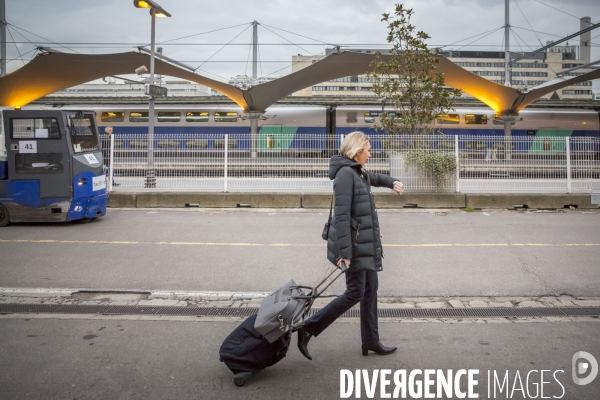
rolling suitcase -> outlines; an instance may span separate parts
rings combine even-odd
[[[337,275],[321,290],[317,294],[317,289],[323,285],[336,271],[335,269],[329,274],[315,287],[297,285],[292,279],[276,291],[267,296],[261,303],[256,319],[254,328],[270,342],[273,342],[286,333],[290,331],[294,332],[302,326],[315,299],[318,297],[346,271],[346,267],[344,263],[341,272]],[[307,294],[303,289],[309,290]]]
[[[289,348],[292,332],[288,332],[272,342],[267,341],[254,327],[256,314],[248,318],[229,335],[224,341],[219,351],[220,358],[234,374],[234,382],[237,386],[241,386],[255,373],[269,366],[273,365],[285,357]]]
[[[317,293],[317,289],[334,273],[335,269],[316,287],[300,286],[291,281],[263,300],[258,315],[254,315],[248,318],[231,333],[224,341],[219,350],[219,360],[225,363],[234,374],[234,382],[236,386],[243,386],[251,377],[255,373],[280,361],[286,356],[292,336],[292,332],[300,328],[315,299],[321,294],[340,276],[346,271],[345,264],[342,270],[327,286]],[[257,329],[257,321],[262,330],[267,334],[268,338]],[[310,289],[306,295],[301,289]],[[260,315],[264,320],[259,320]]]

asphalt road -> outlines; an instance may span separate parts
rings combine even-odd
[[[117,209],[109,211],[106,217],[87,224],[78,223],[13,225],[0,229],[0,287],[41,288],[65,288],[257,292],[270,292],[291,278],[306,285],[316,283],[330,265],[326,259],[325,242],[319,237],[328,211],[292,210],[137,210]],[[563,294],[579,296],[600,296],[600,212],[575,210],[567,212],[431,212],[379,212],[385,257],[379,292],[381,296],[489,296]],[[333,287],[332,294],[343,290],[342,282]]]
[[[597,334],[599,322],[547,323],[503,323],[499,324],[386,323],[379,324],[383,343],[397,345],[400,349],[392,355],[363,357],[360,352],[359,323],[336,323],[308,345],[314,361],[307,361],[297,350],[294,338],[287,357],[277,364],[259,373],[241,389],[233,385],[231,372],[218,359],[218,350],[223,340],[238,322],[197,322],[33,319],[0,319],[0,378],[1,398],[8,399],[276,399],[288,398],[327,399],[340,398],[340,369],[366,370],[371,378],[376,369],[404,370],[431,369],[452,370],[454,375],[459,369],[479,369],[474,392],[487,399],[488,370],[492,379],[490,398],[511,398],[507,393],[510,387],[512,398],[524,398],[519,382],[515,383],[518,371],[523,390],[529,390],[530,398],[542,398],[536,394],[541,381],[541,370],[545,370],[543,398],[596,399],[600,390],[600,377],[584,387],[575,385],[572,378],[572,356],[579,351],[585,351],[600,359],[600,339]],[[508,370],[508,385],[493,396],[493,375],[495,371],[501,382]],[[466,379],[462,378],[460,388],[466,392]],[[363,384],[360,398],[368,398]],[[392,393],[395,386],[392,382],[386,393]],[[375,398],[379,398],[381,386],[377,386]]]

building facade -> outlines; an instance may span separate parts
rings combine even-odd
[[[577,68],[591,63],[591,31],[579,35],[579,45],[559,45],[548,48],[545,52],[541,52],[511,63],[510,74],[510,85],[517,89],[529,89],[559,77],[578,76],[591,71],[599,66],[591,66],[584,68]],[[468,51],[438,50],[437,52],[463,68],[479,76],[500,84],[505,84],[505,53],[500,51]],[[335,79],[308,87],[293,94],[297,96],[368,96],[373,95],[372,84],[366,76],[361,75]],[[543,98],[564,99],[600,99],[600,93],[594,93],[592,81],[587,81],[565,87],[547,95]],[[292,72],[296,72],[317,62],[325,56],[304,56],[299,54],[292,57]],[[365,53],[388,53],[388,49],[355,49],[351,51]],[[590,17],[585,17],[580,19],[580,31],[592,25]],[[511,53],[511,60],[520,57],[521,53]],[[337,50],[332,48],[326,50],[326,56]],[[463,94],[464,98],[470,98],[468,94]],[[569,71],[574,68],[579,69]]]
[[[145,90],[145,82],[143,81],[134,83],[125,81],[120,83],[115,78],[109,77],[106,83],[87,83],[62,90],[48,95],[48,97],[56,96],[65,97],[137,97],[144,96]],[[167,80],[160,82],[157,77],[157,84],[167,88],[169,97],[200,96],[210,96],[210,90],[206,86],[188,81],[182,80]]]

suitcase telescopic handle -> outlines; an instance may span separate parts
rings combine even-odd
[[[341,272],[324,287],[320,292],[313,297],[318,297],[334,283],[340,276],[346,272],[348,268],[347,267],[344,261],[342,264]],[[322,283],[317,286],[317,288],[321,286],[321,284],[331,276],[335,272],[335,268]]]
[[[309,294],[305,295],[300,295],[290,296],[289,295],[288,300],[295,299],[297,300],[302,299],[307,299],[307,300],[312,298],[315,291],[315,288],[310,286],[296,285],[292,285],[294,286],[290,286],[290,289],[306,289],[310,290]]]
[[[310,286],[297,285],[294,285],[290,286],[290,289],[297,289],[295,288],[302,289],[310,289],[312,292],[314,289],[314,287]]]

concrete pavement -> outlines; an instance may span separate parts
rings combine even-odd
[[[0,385],[4,399],[262,399],[291,398],[329,399],[340,398],[340,369],[366,369],[370,377],[376,369],[404,370],[427,369],[475,369],[479,369],[477,391],[481,398],[487,398],[488,370],[493,378],[494,370],[501,381],[508,370],[511,392],[518,372],[525,387],[528,372],[534,370],[529,377],[529,390],[533,396],[536,383],[541,383],[540,370],[549,370],[544,377],[544,396],[569,399],[595,399],[600,391],[600,378],[586,386],[575,386],[571,376],[571,358],[576,351],[586,351],[600,358],[600,341],[597,320],[592,322],[499,324],[380,323],[380,335],[383,343],[398,345],[400,350],[392,355],[363,357],[360,353],[360,331],[358,323],[336,323],[308,345],[314,360],[306,361],[295,346],[295,336],[287,357],[278,364],[259,373],[241,389],[233,385],[231,372],[218,359],[218,350],[222,341],[235,327],[238,322],[200,322],[108,320],[74,320],[19,318],[0,320]],[[506,387],[501,395],[498,389],[495,398],[509,398]],[[512,398],[524,398],[517,389]],[[466,391],[466,380],[462,379],[461,388]],[[367,398],[363,385],[360,398]],[[375,398],[380,398],[378,385]]]
[[[304,360],[293,343],[286,359],[255,376],[243,389],[234,387],[230,371],[218,359],[218,349],[224,338],[240,323],[240,318],[133,315],[47,314],[0,314],[0,385],[2,398],[15,399],[231,399],[301,397],[317,399],[340,398],[340,370],[364,370],[371,376],[375,370],[410,371],[429,369],[478,369],[478,398],[487,398],[488,372],[508,377],[509,387],[489,398],[523,398],[516,373],[533,396],[536,383],[545,382],[544,397],[593,400],[600,391],[600,377],[587,386],[577,386],[571,377],[573,354],[584,350],[600,360],[599,318],[590,317],[490,318],[464,319],[380,318],[381,341],[400,347],[397,353],[385,357],[360,355],[360,330],[356,318],[343,318],[308,345],[315,361]],[[0,229],[0,303],[169,305],[174,306],[256,307],[263,296],[293,277],[298,282],[313,284],[323,277],[329,266],[324,258],[325,246],[319,235],[328,214],[322,210],[201,210],[111,209],[106,217],[89,224],[42,224],[16,225]],[[598,259],[600,255],[599,212],[571,210],[549,212],[515,211],[402,210],[380,212],[385,256],[384,272],[380,274],[380,308],[541,307],[596,307],[600,302]],[[314,307],[321,307],[344,288],[340,281]],[[84,288],[97,293],[72,293]],[[364,384],[360,398],[367,398]],[[542,378],[540,370],[552,371]],[[466,379],[459,386],[466,390]]]

